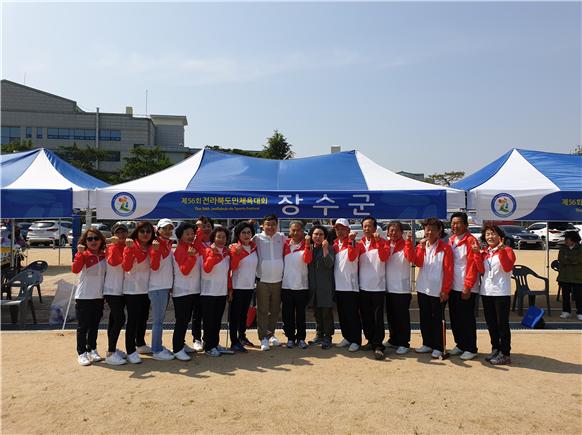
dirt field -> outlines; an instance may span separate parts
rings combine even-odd
[[[52,332],[2,332],[2,433],[354,433],[544,433],[579,434],[582,420],[582,335],[578,332],[513,332],[513,366],[496,368],[483,361],[483,354],[476,360],[464,363],[455,357],[445,361],[431,360],[430,356],[411,353],[400,358],[391,353],[386,361],[374,361],[369,353],[359,352],[351,354],[343,349],[277,349],[267,352],[252,351],[248,354],[213,358],[198,354],[191,362],[159,362],[145,356],[143,364],[112,367],[99,363],[85,368],[76,363],[74,332],[68,330],[63,338]],[[480,350],[488,351],[487,332],[479,332]],[[99,349],[105,350],[106,332],[100,330]],[[415,332],[411,345],[420,345],[420,336]],[[167,346],[171,336],[168,332],[163,338]]]

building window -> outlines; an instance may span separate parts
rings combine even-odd
[[[134,149],[142,147],[144,147],[144,144],[135,144],[133,145]]]
[[[87,140],[95,140],[96,136],[96,134],[95,129],[84,129],[84,139]]]
[[[70,139],[70,129],[66,128],[59,128],[58,131],[58,139]]]
[[[85,136],[84,129],[75,129],[74,132],[74,139],[77,140],[84,140],[85,138]]]
[[[58,139],[58,130],[60,129],[56,128],[47,128],[47,138],[50,139]]]
[[[1,129],[1,144],[5,145],[10,143],[21,139],[21,136],[20,127],[4,127],[4,125]]]
[[[121,131],[119,130],[101,129],[99,132],[99,139],[102,141],[120,141],[121,139]]]
[[[36,138],[39,139],[43,139],[43,128],[39,127],[37,127],[36,130]]]
[[[104,151],[104,156],[101,161],[118,162],[120,162],[121,158],[120,155],[120,151]]]
[[[25,136],[27,139],[31,139],[32,137],[32,127],[26,127],[26,131]]]

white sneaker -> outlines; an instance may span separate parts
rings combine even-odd
[[[304,349],[308,348],[308,344],[303,340],[299,340],[298,345],[299,348]]]
[[[340,348],[347,347],[351,344],[350,343],[347,339],[343,338],[340,343],[339,342],[336,346]]]
[[[190,357],[184,347],[183,349],[178,352],[173,354],[173,356],[177,359],[181,361],[187,361],[191,360],[191,357]]]
[[[105,364],[117,366],[118,365],[123,365],[127,363],[126,359],[123,358],[119,353],[115,352],[105,358]]]
[[[462,350],[456,346],[448,353],[452,356],[454,356],[459,355],[463,353],[463,350]]]
[[[351,343],[348,348],[348,351],[351,352],[355,352],[359,350],[360,348],[360,346],[356,343]]]
[[[78,355],[78,363],[83,366],[87,366],[91,365],[91,362],[88,356],[88,354],[86,351],[85,353]]]
[[[204,346],[202,341],[198,340],[197,339],[194,343],[193,347],[194,351],[198,352],[202,352],[204,350]]]
[[[409,352],[409,348],[408,347],[400,346],[396,349],[396,351],[395,353],[399,355],[403,355]]]
[[[269,341],[267,338],[265,338],[261,340],[261,351],[268,351],[270,350]]]
[[[582,321],[582,314],[577,314],[577,320],[578,320]]]
[[[194,349],[190,347],[186,344],[185,343],[183,348],[184,352],[188,353],[192,353],[196,352],[195,349]]]
[[[477,356],[477,353],[473,353],[468,351],[466,351],[461,354],[460,359],[465,360],[471,360]]]
[[[91,362],[99,362],[103,360],[103,359],[98,353],[96,350],[90,350],[92,351],[88,353],[88,358],[89,358]]]
[[[157,360],[166,361],[172,360],[174,359],[174,355],[169,351],[166,348],[161,351],[153,354],[153,359]]]
[[[432,351],[433,349],[428,346],[424,345],[421,346],[415,349],[415,352],[418,353],[428,353]]]
[[[567,312],[562,312],[559,317],[563,319],[567,319],[568,318],[571,316],[571,313]]]
[[[269,340],[269,342],[270,346],[275,347],[277,347],[281,345],[280,341],[273,335]]]
[[[205,352],[206,354],[207,355],[213,357],[220,357],[221,355],[220,351],[215,347],[210,350]]]
[[[142,345],[144,346],[138,346],[136,349],[139,354],[152,354],[152,350],[150,346],[146,345]]]
[[[438,350],[434,349],[436,350],[433,350],[431,356],[432,358],[437,359],[441,357],[442,356],[442,352]]]
[[[122,358],[125,359],[127,358],[127,353],[122,351],[118,349],[116,349],[115,352],[116,353]]]
[[[295,344],[293,340],[288,340],[286,344],[286,347],[288,348],[292,348],[296,345]]]
[[[142,362],[138,352],[136,351],[127,356],[127,361],[130,363],[134,364],[138,364]]]

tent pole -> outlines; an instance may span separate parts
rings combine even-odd
[[[74,294],[76,290],[76,286],[73,286],[69,299],[64,317],[63,324],[60,336],[64,335],[64,331],[66,324],[70,307],[73,297]]]
[[[58,250],[58,264],[60,267],[61,263],[61,237],[60,233],[61,225],[61,221],[60,217],[58,223],[59,227],[59,231]]]
[[[545,264],[546,268],[546,276],[548,279],[548,283],[550,278],[549,273],[549,222],[546,222],[546,260]]]
[[[10,244],[11,252],[11,268],[15,268],[16,264],[15,258],[15,219],[11,219],[11,246]]]

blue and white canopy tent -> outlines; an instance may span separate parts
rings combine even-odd
[[[184,161],[158,173],[129,182],[97,190],[97,216],[102,219],[156,219],[164,217],[182,219],[191,219],[200,215],[216,218],[248,218],[274,214],[280,217],[301,218],[360,218],[369,215],[385,218],[418,219],[430,216],[445,218],[448,209],[465,208],[464,192],[411,179],[394,173],[378,165],[361,153],[352,151],[312,157],[287,160],[270,160],[223,153],[204,149]]]
[[[71,217],[74,209],[95,208],[95,188],[107,188],[108,184],[83,172],[63,160],[48,150],[42,148],[24,152],[1,155],[1,218],[48,218]]]
[[[476,211],[478,218],[482,220],[561,221],[582,221],[582,156],[517,149],[513,149],[475,173],[452,185],[455,189],[461,189],[467,191],[467,209]]]

